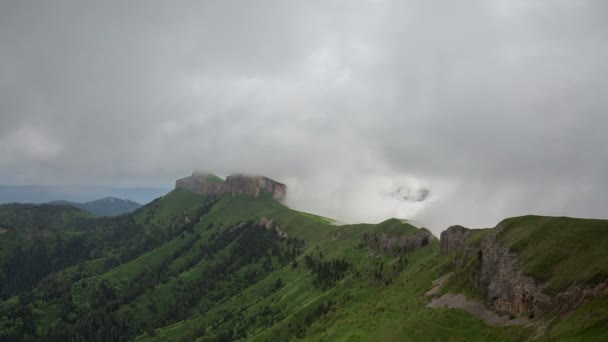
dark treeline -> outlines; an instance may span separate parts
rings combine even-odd
[[[130,320],[120,316],[115,311],[119,306],[135,298],[170,276],[161,269],[150,269],[143,273],[123,297],[117,298],[110,284],[101,282],[94,291],[92,310],[78,310],[71,293],[73,284],[83,278],[93,275],[84,268],[82,262],[99,258],[104,262],[96,272],[104,272],[114,267],[127,262],[185,233],[189,235],[191,243],[172,255],[170,259],[175,259],[187,250],[200,235],[193,233],[194,227],[216,202],[218,198],[208,197],[188,223],[176,218],[176,222],[166,229],[153,223],[159,204],[158,200],[140,209],[135,213],[147,216],[148,226],[136,222],[134,213],[113,217],[92,218],[71,207],[57,206],[15,205],[19,214],[33,219],[17,219],[8,215],[0,216],[0,226],[14,229],[15,225],[23,224],[25,228],[19,229],[13,248],[5,259],[0,261],[0,294],[3,300],[18,294],[19,301],[15,306],[0,308],[0,340],[19,341],[35,336],[45,340],[68,341],[114,341],[132,338],[134,331]],[[60,322],[52,329],[41,336],[32,317],[32,303],[40,301],[58,300],[60,304]],[[57,273],[77,263],[77,267],[59,277]],[[36,226],[35,221],[50,222],[48,226]],[[81,213],[73,217],[66,216],[66,209],[69,214]],[[167,260],[161,268],[166,268],[171,260]]]
[[[194,225],[199,222],[201,217],[206,214],[217,200],[211,196],[195,214],[195,218],[189,223],[174,225],[169,230],[159,229],[150,229],[147,233],[142,224],[137,223],[134,217],[135,213],[127,214],[115,217],[104,217],[94,218],[78,216],[69,220],[69,231],[56,229],[44,235],[28,233],[17,239],[14,248],[6,259],[1,261],[2,269],[0,276],[0,297],[5,299],[9,296],[18,294],[32,288],[47,275],[86,260],[94,259],[110,255],[106,264],[108,269],[116,265],[127,262],[165,243],[176,235],[185,231],[192,232]],[[80,211],[70,206],[40,205],[15,205],[19,208],[19,212],[27,217],[34,217],[45,222],[58,221],[58,217],[65,214],[65,209],[70,213]],[[149,217],[153,216],[159,204],[157,200],[147,206]],[[25,225],[27,220],[4,220],[14,224],[19,221]]]
[[[276,231],[259,225],[254,222],[245,222],[236,226],[215,232],[206,240],[198,233],[184,227],[183,232],[186,242],[171,254],[157,267],[146,269],[132,281],[127,291],[120,294],[105,280],[87,285],[92,291],[90,309],[77,304],[72,297],[72,283],[53,274],[40,281],[34,296],[27,293],[20,296],[20,303],[12,309],[21,311],[12,315],[25,321],[4,323],[5,329],[0,336],[0,340],[22,340],[28,336],[36,336],[49,341],[125,341],[145,332],[153,335],[155,329],[187,318],[196,313],[203,313],[213,307],[212,303],[223,298],[228,298],[239,292],[245,284],[258,282],[273,271],[292,263],[301,252],[304,242],[298,239],[281,237]],[[147,322],[136,322],[130,317],[129,310],[119,310],[160,284],[165,283],[178,274],[168,271],[175,260],[186,253],[190,256],[188,263],[182,265],[182,271],[190,268],[202,261],[206,261],[201,276],[195,280],[181,285],[180,295],[175,297],[168,306],[157,306],[152,303],[147,307],[157,319]],[[32,320],[31,303],[43,299],[59,299],[61,321],[41,336]],[[211,329],[215,329],[208,338],[232,340],[247,337],[246,322],[236,325],[224,325],[224,321],[213,322]],[[285,316],[281,311],[267,309],[258,316],[259,324],[272,325]],[[198,329],[191,338],[203,336],[208,332],[204,329]],[[282,285],[281,281],[273,283],[272,290],[277,291]],[[226,313],[225,318],[236,319],[237,315]],[[13,313],[5,311],[0,314],[8,317]],[[174,239],[182,239],[180,232]],[[205,215],[202,210],[196,214]],[[88,284],[80,282],[80,287]]]
[[[329,260],[325,260],[322,253],[320,253],[316,256],[313,254],[309,254],[304,257],[306,267],[312,271],[315,276],[313,283],[316,286],[322,289],[328,289],[332,287],[345,276],[351,265],[346,259],[341,258],[337,258]]]
[[[240,282],[255,283],[268,276],[271,272],[292,262],[301,252],[304,242],[294,238],[283,238],[275,231],[259,225],[253,222],[245,222],[236,226],[214,234],[210,240],[209,244],[203,248],[206,257],[213,260],[198,280],[185,286],[182,292],[182,296],[175,299],[170,307],[165,313],[161,313],[153,326],[160,327],[185,319],[190,316],[193,310],[202,313],[212,308],[212,305],[204,305],[204,299],[211,303],[222,298],[229,298],[242,290]],[[252,325],[238,320],[238,315],[226,312],[223,319],[212,323],[212,329],[217,330],[208,338],[215,339],[237,340],[248,336],[244,327]],[[266,324],[271,325],[282,317],[275,312],[272,313],[273,318],[268,320],[269,312],[261,312],[258,318],[262,325]],[[185,339],[194,339],[202,336],[207,332],[203,329]],[[218,253],[228,247],[228,253]],[[229,325],[222,325],[228,322],[234,323]],[[276,281],[272,288],[276,290]],[[201,307],[201,298],[203,302]]]

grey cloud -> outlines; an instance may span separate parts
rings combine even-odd
[[[65,1],[48,2],[8,1],[0,5],[0,152],[0,183],[143,185],[164,186],[197,167],[225,174],[236,171],[261,173],[289,182],[293,189],[290,204],[347,221],[380,219],[396,215],[429,224],[436,232],[448,224],[492,225],[505,216],[532,213],[605,217],[608,167],[607,99],[604,94],[608,86],[607,8],[604,1],[522,1],[504,0],[430,3],[421,1],[315,1],[99,2]],[[401,203],[382,196],[402,186],[431,188],[431,195],[424,205]]]

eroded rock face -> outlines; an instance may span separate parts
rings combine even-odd
[[[190,176],[177,180],[175,187],[188,190],[195,193],[202,194],[219,194],[221,187],[222,183],[214,182],[208,180],[208,174],[194,173]]]
[[[221,182],[216,181],[210,178],[208,174],[198,173],[193,173],[191,176],[180,179],[176,181],[176,188],[186,189],[198,194],[209,195],[219,195],[223,194],[240,195],[244,195],[251,196],[255,198],[259,197],[263,193],[270,193],[274,199],[281,200],[285,198],[287,190],[286,185],[262,176],[234,175],[227,177],[225,181]]]
[[[265,217],[263,217],[259,220],[258,224],[264,227],[268,230],[274,230],[279,237],[283,239],[288,237],[287,233],[281,225],[275,224],[273,220]]]
[[[395,236],[391,236],[383,232],[378,234],[366,233],[363,236],[363,242],[369,247],[378,252],[394,255],[401,255],[409,251],[424,247],[436,238],[432,234],[431,232],[424,228],[420,228],[415,233],[401,237]]]
[[[463,248],[463,252],[453,262],[457,272],[463,270],[472,258],[477,258],[479,269],[464,271],[469,272],[468,277],[470,283],[486,294],[485,304],[499,312],[506,313],[516,317],[531,313],[538,313],[550,310],[558,312],[568,312],[593,299],[603,295],[608,295],[608,280],[595,285],[580,286],[576,285],[554,296],[550,296],[545,292],[546,284],[524,274],[523,267],[519,261],[516,254],[512,252],[497,239],[498,234],[507,227],[499,224],[476,246],[465,244],[467,237],[466,228],[458,227],[451,227],[441,234],[441,252],[446,253],[459,248]]]
[[[550,305],[551,298],[543,292],[545,285],[540,283],[533,278],[525,275],[518,264],[517,256],[500,243],[495,236],[504,228],[498,225],[482,242],[478,254],[481,259],[481,269],[479,277],[478,286],[487,292],[486,305],[494,308],[500,312],[508,313],[515,316],[519,316],[525,313],[546,310]]]
[[[233,175],[228,177],[227,177],[221,187],[221,193],[226,193],[234,195],[240,194],[247,195],[257,198],[264,192],[271,193],[274,199],[281,200],[286,196],[286,186],[283,184],[272,180],[266,177],[260,176]]]
[[[463,245],[466,241],[472,234],[471,230],[461,226],[456,225],[450,227],[444,231],[440,235],[440,254],[446,254],[451,252],[455,250],[459,247]]]

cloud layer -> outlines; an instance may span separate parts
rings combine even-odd
[[[289,183],[291,205],[348,221],[375,221],[392,216],[414,219],[439,231],[452,223],[489,227],[505,216],[528,213],[605,217],[608,200],[608,112],[608,68],[608,7],[605,1],[504,0],[431,3],[427,1],[293,1],[93,2],[71,1],[45,2],[14,1],[0,4],[0,153],[0,184],[82,184],[138,186],[163,186],[197,168],[225,174],[232,172],[260,173]],[[429,200],[421,203],[404,202],[389,195],[400,186],[431,189]]]

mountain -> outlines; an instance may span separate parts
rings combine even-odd
[[[608,265],[608,221],[532,216],[506,219],[493,228],[473,229],[457,226],[448,228],[438,240],[430,231],[395,218],[376,224],[337,225],[330,219],[290,209],[273,197],[274,191],[262,186],[251,192],[251,180],[235,182],[234,192],[201,194],[179,187],[130,214],[113,217],[96,217],[70,206],[10,204],[0,206],[0,340],[91,341],[124,341],[128,340],[189,341],[379,340],[384,341],[423,340],[490,341],[553,340],[608,340]]]
[[[16,186],[0,185],[0,204],[5,203],[46,203],[60,199],[71,202],[80,203],[88,202],[107,197],[113,197],[127,199],[139,203],[148,203],[157,198],[167,193],[171,189],[167,188],[130,188],[110,187],[96,186],[56,186],[34,185],[22,185]]]
[[[133,201],[120,199],[113,197],[106,197],[101,199],[83,203],[78,203],[66,201],[57,201],[49,202],[49,204],[71,205],[94,215],[99,216],[114,216],[132,212],[140,208],[141,205]]]
[[[238,174],[228,176],[225,181],[213,174],[197,172],[193,172],[191,176],[180,179],[176,181],[176,188],[186,189],[195,193],[203,195],[242,194],[251,196],[255,198],[259,197],[263,193],[270,193],[274,199],[281,200],[286,196],[286,186],[283,184],[263,176],[257,176]]]

